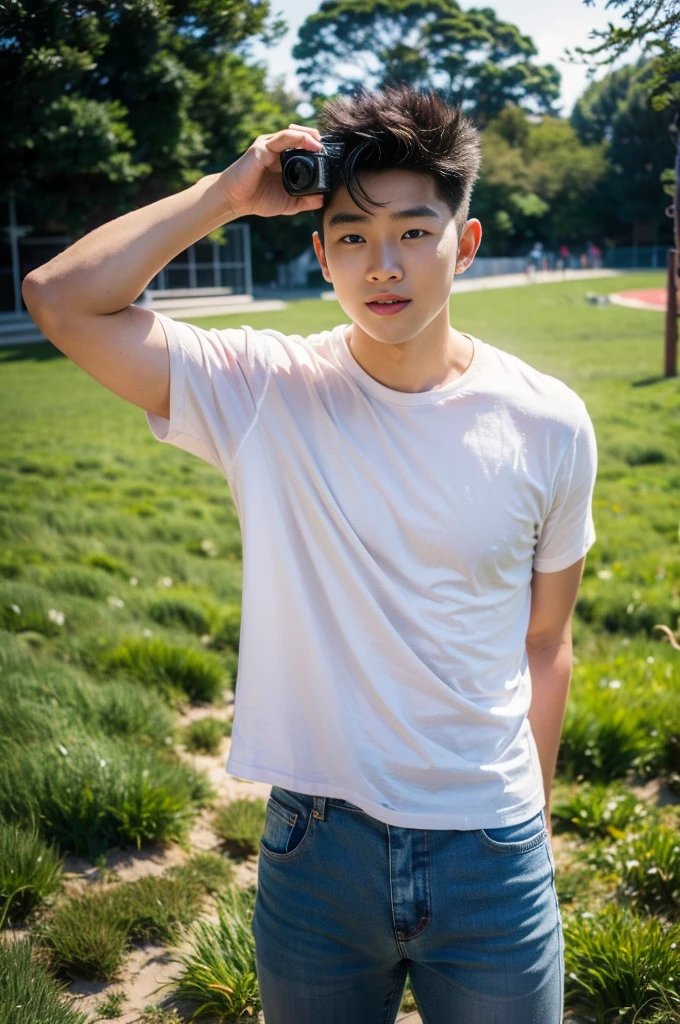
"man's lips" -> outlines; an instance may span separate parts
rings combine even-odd
[[[373,312],[379,315],[389,315],[397,313],[406,308],[411,299],[401,299],[401,297],[387,295],[383,297],[383,302],[372,300],[366,302],[367,307]]]

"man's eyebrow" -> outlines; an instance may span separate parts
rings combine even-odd
[[[440,220],[440,215],[431,207],[423,204],[399,211],[395,212],[390,215],[390,220],[397,220],[410,219],[420,217],[433,217]],[[350,212],[338,212],[332,216],[328,224],[329,228],[341,224],[366,223],[370,220],[369,215]]]

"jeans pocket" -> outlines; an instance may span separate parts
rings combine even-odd
[[[484,828],[476,830],[481,841],[486,848],[498,853],[520,853],[527,852],[543,845],[549,837],[546,821],[545,813],[543,809],[535,815],[523,822],[504,826]]]
[[[279,862],[291,860],[300,854],[307,845],[314,830],[316,820],[313,815],[313,797],[280,788],[275,786],[272,790],[267,804],[264,827],[260,843],[260,851],[268,858]]]

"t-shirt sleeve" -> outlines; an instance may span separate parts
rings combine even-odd
[[[533,568],[540,572],[556,572],[569,566],[584,556],[596,540],[592,511],[592,499],[597,472],[597,444],[592,422],[584,404],[577,428],[569,448],[560,465],[551,508],[546,518],[534,553]]]
[[[170,419],[146,412],[149,428],[156,439],[182,449],[214,465],[228,476],[242,445],[255,424],[270,379],[270,355],[265,334],[246,327],[235,329],[206,329],[173,319],[154,310],[165,331],[170,359]]]

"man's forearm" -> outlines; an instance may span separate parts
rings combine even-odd
[[[567,640],[540,651],[527,647],[528,662],[532,683],[532,699],[528,715],[540,760],[546,801],[546,818],[552,836],[550,813],[552,783],[556,766],[561,734],[566,708],[573,664],[572,635]]]
[[[99,226],[42,266],[31,272],[25,285],[25,295],[31,295],[38,305],[91,314],[105,314],[117,312],[132,304],[158,272],[180,253],[218,227],[236,218],[218,184],[219,173],[204,177],[188,188]]]

